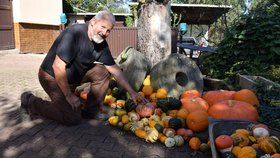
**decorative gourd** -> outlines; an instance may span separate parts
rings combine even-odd
[[[159,133],[155,128],[151,128],[150,131],[149,129],[145,138],[146,141],[149,142],[153,143],[157,141]]]
[[[249,146],[246,146],[242,148],[238,154],[237,158],[256,158],[257,154],[254,148],[253,148]]]
[[[236,145],[240,146],[241,147],[247,146],[250,142],[249,138],[245,135],[238,133],[233,133],[231,136],[233,140],[233,144]]]
[[[120,117],[118,116],[112,116],[108,118],[108,120],[109,124],[113,126],[117,126],[120,121]]]
[[[143,139],[146,138],[147,134],[146,131],[145,131],[141,129],[136,129],[134,132],[136,136]]]
[[[149,96],[153,93],[153,89],[151,85],[144,85],[142,89],[142,93],[143,92],[145,96]]]
[[[253,126],[252,129],[253,136],[257,139],[262,138],[269,137],[270,134],[268,126],[267,126],[264,124],[257,124]]]
[[[123,124],[127,124],[129,122],[129,118],[128,115],[124,114],[126,115],[122,115],[121,120],[121,121]]]
[[[187,116],[186,123],[188,128],[195,132],[201,132],[207,129],[208,125],[208,115],[206,111],[196,111],[189,113],[189,115]]]
[[[219,135],[219,136],[215,138],[215,145],[218,150],[223,153],[223,152],[230,151],[231,151],[231,150],[233,146],[233,140],[230,136],[226,135]]]
[[[163,112],[168,112],[166,111],[171,110],[180,109],[182,104],[181,101],[175,98],[167,97],[168,98],[161,99],[157,99],[157,107],[162,109]]]
[[[180,100],[175,98],[170,97],[169,100],[170,111],[171,110],[177,110],[181,108],[182,104]]]
[[[200,146],[200,151],[204,153],[209,152],[211,148],[210,147],[207,143],[202,143]]]
[[[138,113],[134,112],[130,112],[128,113],[129,119],[129,121],[134,122],[141,120],[140,119],[140,117]]]
[[[109,87],[110,89],[114,89],[117,85],[117,83],[115,79],[110,79],[109,82]]]
[[[117,87],[113,88],[112,92],[112,96],[116,98],[118,100],[119,99],[126,100],[126,91]]]
[[[239,146],[235,146],[233,147],[231,152],[237,157],[239,152],[240,152],[242,148]]]
[[[169,121],[169,128],[171,128],[175,130],[176,130],[182,127],[182,123],[180,119],[176,118],[171,118]]]
[[[182,105],[182,107],[180,107],[185,109],[190,113],[197,110],[202,110],[207,111],[209,107],[208,103],[203,99],[199,97],[194,97],[190,98],[186,97],[186,98],[181,99]]]
[[[179,147],[184,145],[184,140],[182,136],[176,135],[173,137],[175,141],[175,146]]]
[[[227,152],[222,153],[222,157],[225,158],[236,158],[234,154],[230,151],[225,151]]]
[[[132,122],[127,122],[129,123],[124,124],[123,128],[125,131],[129,131],[131,128]]]
[[[270,154],[271,155],[277,153],[279,153],[280,151],[280,143],[279,139],[275,136],[272,136],[265,138],[259,141],[261,142],[257,143],[259,144],[259,149],[260,149],[266,153],[266,154]]]
[[[194,89],[190,89],[192,90],[187,90],[183,92],[180,96],[180,99],[187,98],[197,97],[201,97],[201,94],[198,90]]]
[[[176,142],[174,138],[170,137],[168,137],[164,140],[166,141],[164,142],[166,147],[170,148],[175,146]]]
[[[175,136],[176,132],[174,129],[170,128],[164,128],[163,133],[164,135],[168,137],[172,137]]]
[[[256,108],[258,108],[260,105],[259,101],[257,97],[254,92],[248,89],[243,89],[239,91],[237,91],[237,92],[233,94],[233,100],[243,101],[248,103],[252,105]]]
[[[173,117],[173,118],[177,117],[177,114],[178,110],[168,110],[166,113],[167,115]]]
[[[159,133],[162,133],[164,128],[161,124],[157,123],[156,123],[154,127]]]
[[[194,134],[192,130],[183,128],[179,128],[176,132],[176,134],[181,136],[185,139],[183,140],[189,140],[192,136],[193,138]]]
[[[245,129],[237,129],[236,128],[235,133],[239,133],[244,135],[249,136],[249,131]]]
[[[178,118],[186,119],[189,113],[186,109],[182,108],[178,110],[177,115]]]
[[[238,101],[234,100],[225,100],[212,105],[208,110],[208,114],[214,118],[219,119],[237,119],[250,120],[257,121],[259,116],[257,110],[251,105],[245,102]]]
[[[136,107],[136,105],[132,99],[129,99],[125,102],[124,107],[127,112],[129,112],[135,109]]]
[[[152,115],[154,111],[155,108],[153,104],[151,103],[147,103],[145,104],[138,104],[135,110],[136,110],[136,111],[139,115],[141,117],[148,117]]]
[[[156,93],[156,98],[160,99],[167,98],[167,94],[168,94],[166,89],[164,88],[159,88]]]
[[[143,82],[143,85],[146,86],[150,86],[151,85],[150,80],[150,75],[147,75]]]
[[[138,129],[144,130],[144,126],[145,127],[143,122],[139,121],[135,122],[132,122],[132,124],[130,128],[131,131],[134,132]]]
[[[224,100],[230,100],[232,99],[232,95],[236,92],[235,91],[221,90],[216,90],[212,91],[209,91],[205,92],[202,96],[203,99],[207,101],[207,102],[210,107],[216,103]]]
[[[199,150],[200,148],[201,143],[202,143],[200,139],[197,137],[192,137],[189,142],[189,147],[193,150]]]
[[[118,116],[126,115],[127,113],[127,111],[123,109],[115,109],[115,115]]]

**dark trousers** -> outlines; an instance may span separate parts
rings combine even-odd
[[[40,83],[43,88],[48,95],[50,97],[51,101],[44,100],[36,96],[32,96],[29,101],[29,108],[31,115],[37,115],[42,116],[49,119],[54,120],[66,125],[75,125],[79,124],[82,118],[81,115],[81,110],[73,111],[70,105],[66,100],[64,95],[57,84],[54,77],[50,76],[49,74],[44,71],[40,69],[38,75]],[[107,91],[109,82],[110,74],[104,66],[98,64],[87,72],[82,81],[83,82],[90,82],[90,91],[87,102],[86,101],[85,109],[91,112],[96,113],[101,106],[103,105],[103,101]],[[71,90],[73,93],[78,85],[70,85]]]

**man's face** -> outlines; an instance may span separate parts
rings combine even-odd
[[[109,21],[107,20],[103,20],[97,21],[94,19],[91,23],[92,35],[91,33],[92,39],[92,40],[97,43],[100,43],[104,41],[104,39],[108,37],[110,33],[113,28],[113,24]]]

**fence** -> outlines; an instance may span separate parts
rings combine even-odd
[[[110,35],[107,39],[107,41],[110,47],[111,52],[114,58],[116,58],[127,46],[131,46],[135,48],[137,48],[137,28],[135,27],[131,28],[125,27],[115,27],[110,34]],[[176,47],[178,34],[177,28],[172,28],[171,36],[172,42],[172,53],[176,52],[177,50],[177,45]]]

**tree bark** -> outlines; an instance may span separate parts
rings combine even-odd
[[[170,54],[171,54],[171,37],[170,14],[170,5],[171,1],[167,0],[161,1],[162,0],[155,1],[157,0],[146,0],[146,3],[139,3],[138,16],[138,25],[137,23],[138,29],[138,50],[146,56],[150,61],[152,66],[153,66],[160,61]]]

